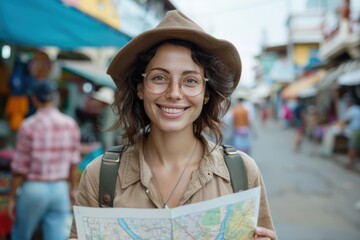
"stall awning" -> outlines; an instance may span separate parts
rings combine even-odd
[[[352,86],[359,85],[360,83],[360,69],[357,69],[357,70],[349,72],[339,77],[339,78],[337,82],[339,85]]]
[[[359,60],[356,60],[352,61],[346,62],[336,67],[330,69],[319,84],[318,89],[321,91],[336,88],[339,86],[337,85],[342,85],[339,81],[340,78],[350,72],[355,71],[360,68],[360,62]]]
[[[317,88],[315,86],[311,86],[311,87],[306,88],[300,91],[299,90],[298,97],[303,98],[307,98],[316,96],[317,92]]]
[[[61,0],[4,0],[0,2],[0,14],[1,18],[0,25],[0,41],[27,46],[37,47],[50,46],[58,47],[64,49],[73,49],[81,47],[93,47],[112,46],[121,47],[127,43],[131,38],[120,31],[89,15],[73,7],[65,5]]]
[[[282,90],[281,94],[282,98],[287,99],[293,99],[299,97],[308,96],[312,96],[310,95],[309,95],[313,89],[311,91],[311,88],[315,86],[322,78],[325,74],[325,71],[321,70],[313,74],[302,78],[291,84]]]
[[[97,85],[101,86],[105,86],[113,88],[115,88],[115,84],[112,80],[110,76],[106,74],[106,68],[104,67],[99,66],[91,62],[85,61],[63,61],[60,63],[63,69],[69,72],[79,76]]]

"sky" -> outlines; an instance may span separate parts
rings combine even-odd
[[[207,32],[218,38],[226,39],[233,43],[239,51],[242,60],[243,70],[240,84],[248,86],[253,83],[254,75],[253,68],[256,63],[254,57],[260,53],[261,45],[265,40],[267,46],[273,46],[285,44],[287,40],[286,19],[289,14],[303,11],[307,0],[172,0],[171,2],[181,11],[196,22]]]

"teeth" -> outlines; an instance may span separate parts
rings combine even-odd
[[[161,108],[164,112],[168,113],[173,114],[179,113],[184,111],[184,109],[180,108],[182,109],[176,108],[165,108],[163,107]]]

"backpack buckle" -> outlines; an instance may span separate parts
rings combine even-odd
[[[232,146],[228,145],[222,145],[223,147],[223,151],[224,149],[225,154],[230,155],[235,155],[237,154],[237,150]]]
[[[120,161],[120,157],[119,153],[113,152],[106,152],[103,156],[103,161],[112,163],[116,163]]]

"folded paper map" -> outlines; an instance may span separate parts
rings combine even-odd
[[[238,240],[247,239],[252,236],[257,223],[260,201],[260,187],[224,196],[214,199],[170,209],[150,209],[128,208],[94,208],[74,206],[74,212],[79,240],[94,240],[119,239],[154,240],[168,240],[172,239],[176,240],[197,239],[195,240],[228,239],[234,239]]]

